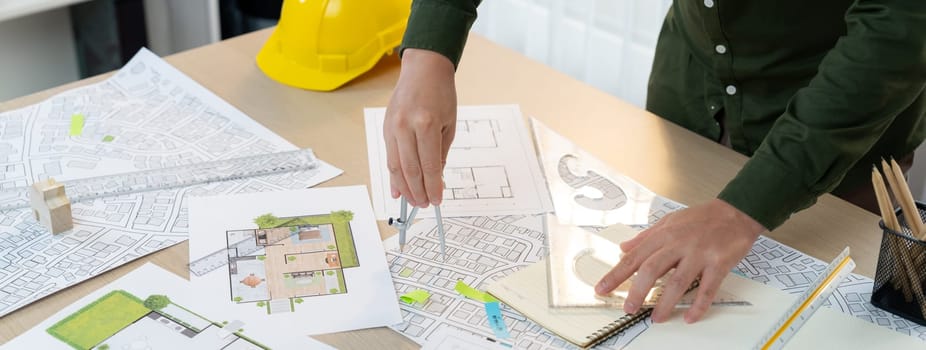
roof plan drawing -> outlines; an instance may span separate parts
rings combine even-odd
[[[270,323],[280,332],[308,335],[398,324],[401,319],[380,237],[364,185],[210,197],[196,197],[191,202],[191,223],[190,258],[191,286],[212,295],[221,309],[233,312],[243,321]]]
[[[276,333],[273,328],[242,320],[233,315],[207,312],[203,306],[211,302],[208,294],[190,290],[187,281],[155,265],[148,263],[66,307],[6,344],[6,347],[21,349],[74,349],[119,350],[126,349],[171,350],[182,349],[227,350],[306,349],[334,349],[307,336]]]
[[[458,111],[455,137],[450,149],[443,175],[446,184],[440,213],[445,217],[489,215],[512,215],[537,214],[552,211],[553,207],[529,134],[518,106],[514,105],[492,105],[488,106],[459,106]],[[374,210],[379,220],[398,215],[401,201],[391,199],[386,159],[385,143],[383,139],[384,108],[368,108],[364,110]],[[434,217],[433,209],[425,208],[418,212],[417,217],[422,218]]]
[[[256,122],[144,48],[122,69],[106,80],[57,94],[35,105],[0,113],[0,189],[25,186],[52,177],[59,181],[117,174],[297,149],[293,145]],[[33,219],[31,209],[0,212],[0,317],[34,301],[145,255],[186,240],[188,228],[187,204],[190,196],[240,193],[303,188],[317,184],[340,174],[341,170],[321,161],[316,169],[166,190],[145,192],[72,203],[74,229],[54,236]],[[0,204],[12,200],[0,197]]]

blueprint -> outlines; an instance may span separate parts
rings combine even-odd
[[[540,214],[443,218],[448,259],[441,263],[438,234],[435,221],[429,219],[416,222],[409,230],[404,252],[398,252],[397,235],[384,241],[397,296],[416,289],[426,289],[433,295],[425,305],[400,305],[404,322],[391,328],[421,344],[444,339],[445,327],[472,334],[481,339],[494,337],[481,303],[461,297],[454,289],[456,280],[461,280],[471,286],[484,290],[488,283],[541,260],[546,256],[542,218]],[[556,215],[581,220],[568,222],[596,232],[605,224],[620,222],[642,230],[670,213],[686,206],[657,195],[602,163],[574,145],[568,145],[535,126],[535,133],[547,136],[538,142],[556,208]],[[733,272],[793,294],[801,294],[827,266],[827,262],[814,258],[762,235]],[[869,303],[873,284],[870,278],[852,274],[827,301],[827,306],[870,322],[926,341],[926,328],[876,308]],[[547,331],[503,304],[502,311],[511,338],[497,341],[509,343],[518,348],[543,349],[576,348],[571,344]],[[652,325],[651,320],[647,319],[597,346],[602,349],[621,349]],[[620,211],[621,207],[633,202],[632,198],[642,198],[644,212],[630,215],[609,215]],[[556,149],[544,149],[545,145],[558,145]],[[551,188],[560,183],[561,189]]]
[[[121,70],[107,80],[58,94],[38,104],[0,114],[0,188],[7,189],[27,185],[51,176],[60,181],[174,166],[198,162],[297,149],[292,145],[251,119],[148,51],[143,49]],[[187,198],[191,196],[239,193],[301,188],[314,185],[338,175],[341,170],[321,161],[320,166],[311,170],[201,185],[178,189],[138,193],[72,204],[74,230],[53,236],[35,221],[29,208],[0,213],[0,317],[39,299],[142,256],[186,240],[188,231]],[[83,122],[75,129],[73,119],[79,114]]]
[[[441,212],[443,217],[464,216],[534,214],[552,211],[553,207],[530,137],[518,107],[514,105],[494,106],[459,106],[455,137],[450,149],[443,175],[445,184]],[[385,143],[383,139],[384,108],[367,108],[365,112],[367,140],[374,209],[379,220],[398,215],[400,208],[400,202],[391,198],[389,174],[387,170]],[[418,211],[418,218],[433,217],[432,209]]]

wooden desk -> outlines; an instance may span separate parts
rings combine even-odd
[[[536,117],[619,171],[635,179],[656,192],[684,203],[693,204],[713,198],[744,163],[745,157],[505,48],[473,34],[456,77],[460,104],[520,104],[525,115]],[[399,71],[399,60],[394,56],[385,58],[373,70],[338,90],[330,93],[310,92],[287,87],[270,80],[255,66],[254,57],[271,32],[266,30],[167,57],[170,63],[256,120],[300,147],[312,147],[318,156],[345,170],[345,174],[321,186],[369,184],[362,107],[386,105]],[[870,277],[874,273],[880,240],[877,217],[828,194],[815,206],[797,215],[769,236],[783,243],[824,260],[834,258],[846,245],[850,246],[858,266],[856,271]],[[147,261],[151,261],[187,278],[188,245],[183,243],[114,270],[26,307],[0,320],[0,342],[5,342],[30,328],[56,311]],[[344,349],[395,348],[415,348],[414,343],[386,328],[317,336],[321,340]],[[0,110],[8,110],[37,102],[55,93],[105,78],[99,76],[0,104]],[[380,223],[382,237],[391,236],[395,232]]]

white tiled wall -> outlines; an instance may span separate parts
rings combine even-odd
[[[641,107],[645,104],[646,87],[657,38],[665,14],[672,0],[485,0],[480,7],[479,18],[474,25],[473,30],[503,45],[519,51],[530,57]]]
[[[473,27],[473,31],[507,47],[514,49],[532,58],[640,107],[645,105],[646,88],[658,34],[663,20],[672,0],[484,0],[479,9],[479,17]],[[914,169],[908,175],[915,196],[926,202],[926,145],[922,145],[917,153]]]

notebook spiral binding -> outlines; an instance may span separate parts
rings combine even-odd
[[[587,348],[591,348],[613,336],[640,322],[651,314],[653,308],[646,308],[634,314],[626,315],[610,323],[606,326],[585,337],[591,341]]]

